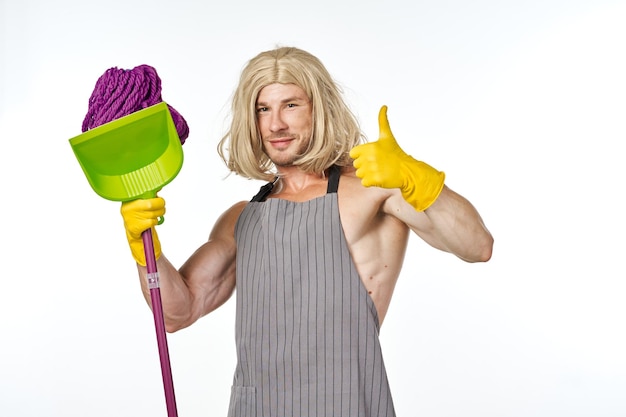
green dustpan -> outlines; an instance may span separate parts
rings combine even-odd
[[[182,167],[183,159],[182,146],[166,102],[163,102],[99,126],[69,140],[71,146],[93,190],[100,196],[113,201],[126,201],[154,197],[160,189],[174,179]],[[150,294],[157,336],[166,401],[169,417],[176,417],[177,413],[160,292],[159,281],[151,229],[146,229],[142,234]]]
[[[162,102],[99,126],[69,140],[71,146],[93,190],[103,198],[115,201],[128,201],[140,198],[151,198],[156,196],[157,191],[174,179],[181,169],[183,161],[183,152],[177,131],[166,103]]]

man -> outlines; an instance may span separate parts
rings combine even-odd
[[[188,326],[225,303],[237,288],[236,339],[237,361],[228,416],[395,416],[378,338],[401,268],[411,230],[435,248],[451,253],[468,262],[482,262],[490,259],[493,240],[473,205],[444,185],[444,174],[404,153],[391,134],[384,105],[379,115],[380,139],[363,145],[357,122],[342,99],[340,91],[319,59],[297,48],[280,48],[258,54],[244,69],[232,103],[232,126],[219,145],[219,151],[230,170],[245,177],[269,181],[250,202],[237,202],[216,221],[207,241],[177,270],[160,251],[160,244],[154,232],[166,328],[171,332]],[[155,226],[166,210],[163,198],[126,202],[121,206],[128,239],[139,270],[144,295],[150,303],[140,232]]]

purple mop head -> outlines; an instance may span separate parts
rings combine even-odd
[[[155,69],[147,65],[140,65],[130,70],[120,69],[116,67],[108,69],[98,80],[89,101],[89,108],[82,125],[83,132],[114,120],[159,103],[163,101],[161,95],[161,81]],[[172,107],[167,104],[182,145],[189,134],[189,128],[184,118]]]

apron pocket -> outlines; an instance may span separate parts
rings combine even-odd
[[[256,391],[255,387],[237,386],[231,386],[231,395],[229,407],[228,417],[256,417]]]

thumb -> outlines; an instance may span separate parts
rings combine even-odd
[[[391,131],[388,120],[387,115],[387,106],[383,105],[380,110],[378,118],[379,122],[379,141],[391,141],[395,142],[395,139]]]

